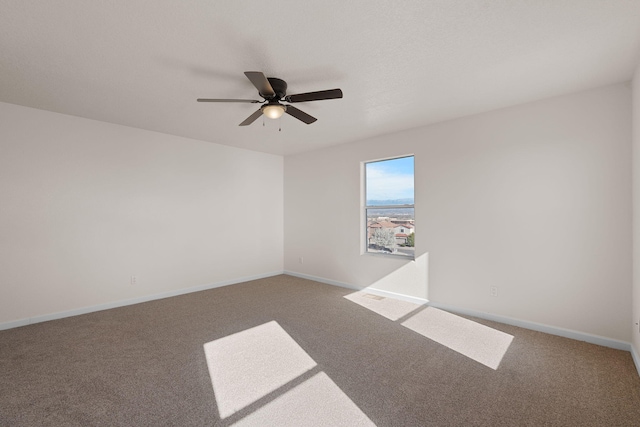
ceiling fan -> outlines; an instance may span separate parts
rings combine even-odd
[[[247,71],[244,74],[258,90],[259,95],[265,100],[264,101],[244,99],[208,99],[200,98],[196,100],[199,102],[226,102],[259,103],[263,104],[259,109],[242,122],[239,126],[246,126],[252,123],[263,114],[269,118],[276,119],[281,117],[285,112],[307,124],[311,124],[317,120],[316,118],[291,105],[280,103],[283,101],[290,103],[304,102],[321,100],[342,98],[343,96],[341,89],[334,89],[290,95],[286,95],[287,83],[283,80],[271,77],[267,78],[262,72],[254,71]]]

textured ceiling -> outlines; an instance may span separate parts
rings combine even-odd
[[[0,0],[0,101],[260,151],[286,155],[350,141],[630,79],[640,52],[640,0],[441,0],[399,1],[364,0],[308,2],[295,1],[115,0],[108,1],[62,0],[42,1]],[[258,119],[251,127],[237,126],[257,108],[254,104],[197,104],[196,98],[257,98],[257,92],[242,72],[255,70],[288,81],[290,94],[341,87],[344,99],[295,104],[319,120],[308,126],[288,115],[276,121]]]

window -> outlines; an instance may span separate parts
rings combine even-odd
[[[414,156],[408,156],[391,159],[364,163],[365,185],[365,204],[364,208],[366,221],[365,241],[366,253],[374,253],[389,254],[414,258],[415,250],[414,179]]]

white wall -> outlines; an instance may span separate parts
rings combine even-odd
[[[7,104],[0,102],[0,324],[65,311],[170,292],[252,276],[282,272],[283,230],[283,162],[281,157]],[[131,275],[137,275],[138,284],[130,285]]]
[[[519,106],[285,158],[285,270],[360,287],[371,287],[423,298],[446,305],[545,324],[624,341],[630,341],[631,253],[631,91],[625,83]],[[364,161],[415,153],[416,183],[416,246],[418,263],[361,254],[360,162]],[[489,286],[499,286],[499,297],[490,297]]]
[[[633,189],[633,291],[632,302],[631,343],[635,350],[636,357],[640,356],[640,326],[636,323],[640,323],[640,66],[637,67],[633,80]],[[640,359],[636,360],[637,367],[640,373]]]

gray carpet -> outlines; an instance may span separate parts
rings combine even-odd
[[[197,426],[262,425],[499,426],[640,426],[640,381],[629,353],[475,318],[474,323],[421,309],[407,313],[394,306],[394,316],[384,316],[345,297],[353,291],[288,276],[279,276],[201,292],[7,330],[0,332],[0,426]],[[443,339],[457,334],[442,328],[481,324],[484,331],[512,337],[502,358],[483,364],[453,346],[430,339],[428,322],[435,322]]]

